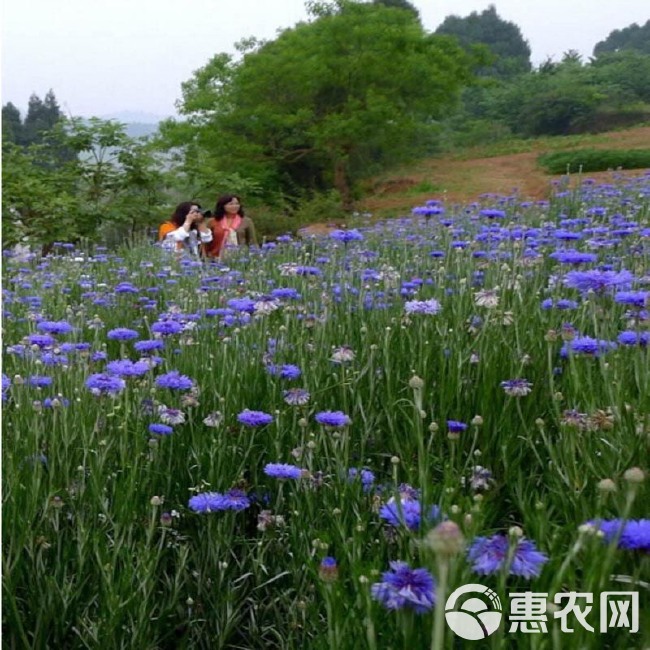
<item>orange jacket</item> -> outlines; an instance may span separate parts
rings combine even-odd
[[[158,237],[158,241],[163,241],[169,233],[174,232],[178,228],[172,221],[168,221],[163,223],[159,226]],[[176,250],[182,250],[183,246],[183,242],[176,242]]]

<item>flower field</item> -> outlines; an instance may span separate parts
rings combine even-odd
[[[492,195],[464,207],[430,201],[407,216],[376,223],[359,216],[355,227],[312,238],[283,237],[256,250],[232,250],[225,264],[175,258],[154,246],[112,253],[101,249],[83,252],[62,243],[51,258],[4,259],[3,368],[3,639],[8,648],[372,648],[642,648],[650,645],[650,483],[648,472],[650,420],[650,174],[598,184],[586,179],[577,190],[559,191],[547,202]],[[444,618],[448,594],[468,583],[484,584],[500,596],[505,620],[491,636],[475,644],[457,637]],[[604,592],[638,592],[638,630],[612,625],[603,630],[599,596]],[[547,595],[547,606],[528,614],[529,626],[512,624],[509,594],[527,592]],[[582,600],[584,627],[561,594],[593,594],[593,608]]]

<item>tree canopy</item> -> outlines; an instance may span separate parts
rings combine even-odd
[[[464,48],[469,48],[474,45],[486,45],[495,58],[492,65],[484,69],[483,73],[503,77],[508,77],[531,70],[531,51],[527,41],[523,38],[520,28],[515,24],[500,18],[494,5],[491,5],[481,13],[473,12],[465,17],[453,15],[446,17],[442,24],[436,29],[435,34],[455,36]]]
[[[650,55],[650,19],[644,25],[640,26],[634,23],[622,29],[613,30],[606,39],[596,44],[593,51],[595,57],[599,57],[603,54],[622,51],[620,50],[636,50]]]
[[[220,53],[183,85],[182,111],[190,118],[186,124],[168,124],[162,129],[173,140],[175,134],[194,135],[189,154],[194,146],[209,151],[213,166],[224,169],[235,165],[241,173],[259,178],[264,186],[274,185],[280,193],[297,194],[302,189],[320,190],[335,187],[345,203],[349,205],[354,181],[373,170],[422,151],[435,129],[436,122],[455,101],[462,86],[470,82],[473,58],[449,38],[427,34],[416,16],[402,8],[342,1],[318,6],[315,19],[283,31],[273,42],[249,44],[240,62]]]

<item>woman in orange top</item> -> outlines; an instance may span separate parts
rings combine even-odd
[[[204,254],[208,257],[215,257],[222,258],[226,247],[234,247],[244,245],[248,246],[257,244],[253,221],[248,217],[246,217],[238,195],[227,194],[220,197],[217,201],[214,213],[214,217],[210,225],[213,237],[212,242],[203,245]]]
[[[187,251],[194,255],[198,255],[200,243],[206,245],[213,241],[212,232],[205,222],[199,204],[194,202],[183,202],[177,206],[169,221],[160,225],[158,233],[158,240],[164,249],[179,252]]]

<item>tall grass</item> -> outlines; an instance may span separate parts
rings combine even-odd
[[[616,301],[617,290],[648,291],[650,176],[615,184],[589,185],[538,204],[495,198],[496,219],[481,213],[477,205],[450,214],[394,220],[362,228],[363,241],[310,238],[230,253],[225,265],[171,259],[154,247],[87,256],[63,248],[49,259],[6,260],[3,371],[12,382],[4,391],[3,442],[3,639],[12,648],[386,648],[461,647],[438,615],[384,610],[369,590],[393,559],[428,568],[440,581],[441,563],[425,543],[434,521],[412,530],[383,522],[378,510],[409,483],[427,507],[436,504],[468,540],[517,528],[550,558],[533,581],[503,573],[477,577],[463,551],[445,565],[447,592],[469,582],[482,582],[502,593],[529,590],[542,593],[640,590],[643,629],[635,636],[624,630],[563,635],[550,614],[548,635],[508,634],[507,625],[481,647],[643,647],[650,642],[647,615],[648,552],[619,549],[582,525],[589,520],[647,517],[648,481],[635,482],[634,466],[647,471],[650,406],[649,346],[620,344],[600,354],[560,353],[578,335],[614,343],[622,330],[648,333],[648,306],[637,308]],[[125,379],[127,388],[115,397],[93,395],[84,382],[113,359],[139,359],[132,341],[112,340],[106,333],[119,326],[137,330],[140,339],[153,339],[152,325],[161,320],[178,320],[184,331],[166,338],[149,373]],[[574,268],[628,270],[635,276],[631,286],[582,293],[564,284],[566,273]],[[246,510],[198,514],[187,506],[193,494],[243,489],[253,503]],[[75,328],[48,347],[29,343],[40,322],[65,320]],[[149,433],[161,405],[181,410],[186,419],[167,437]],[[575,268],[549,256],[563,247],[596,252],[598,260]],[[154,378],[174,369],[194,380],[196,391],[159,389]],[[282,481],[265,475],[266,463],[291,463],[305,470],[303,479]],[[317,424],[314,414],[328,410],[347,413],[352,423],[333,430]],[[247,408],[273,415],[273,424],[260,427],[241,425],[237,416]],[[406,301],[437,299],[442,307],[436,315],[406,313]],[[509,397],[500,382],[523,377],[533,385],[530,395]],[[242,296],[259,302],[253,313],[213,311]],[[269,363],[298,365],[303,376],[291,382],[269,372]],[[290,387],[306,388],[312,397],[305,406],[289,406],[282,395]],[[276,288],[294,288],[300,297],[276,299],[268,314],[258,305]],[[369,468],[377,478],[371,489],[348,477],[350,468]],[[318,567],[325,556],[337,558],[338,578],[326,581]],[[489,469],[492,479],[480,490],[470,481],[476,465]],[[575,299],[574,310],[541,309],[542,300]],[[449,419],[468,425],[459,437],[447,435]],[[51,376],[53,385],[40,389],[29,384],[32,376]],[[340,347],[353,351],[353,359],[337,362]],[[481,291],[493,291],[494,302],[480,305]],[[563,242],[560,231],[574,232],[580,239]],[[203,421],[217,411],[218,427]]]

